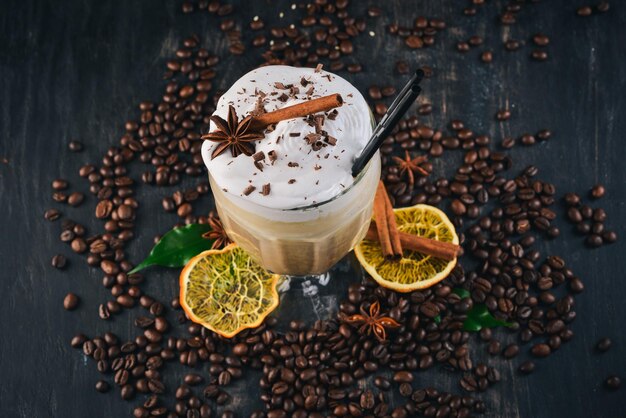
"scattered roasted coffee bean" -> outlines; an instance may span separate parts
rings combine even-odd
[[[605,386],[610,390],[616,390],[620,388],[621,386],[621,379],[617,376],[614,375],[607,377],[605,381]]]
[[[52,267],[59,269],[64,269],[67,265],[67,260],[65,256],[61,255],[56,255],[52,257],[51,263]]]
[[[105,393],[109,391],[110,387],[110,386],[107,382],[103,380],[99,380],[96,384],[95,387],[98,392]]]
[[[73,192],[75,193],[70,194],[67,201],[69,205],[74,206],[78,206],[82,203],[84,199],[84,195],[82,193],[78,192]]]
[[[76,309],[79,303],[79,298],[73,293],[68,293],[65,297],[63,303],[63,305],[66,310],[72,310]]]
[[[595,199],[598,199],[604,196],[605,192],[605,189],[603,185],[599,184],[597,184],[592,188],[590,192],[590,196]]]
[[[580,16],[584,17],[589,16],[592,14],[592,8],[589,6],[580,6],[576,11],[577,15]]]
[[[605,338],[601,338],[596,344],[596,347],[597,351],[601,352],[605,352],[609,350],[612,346],[612,342],[610,338],[604,337]]]
[[[520,373],[524,374],[528,374],[532,373],[535,369],[535,363],[531,361],[525,361],[520,365],[518,369]]]
[[[550,355],[551,351],[550,346],[546,344],[541,343],[537,344],[536,344],[531,348],[531,352],[534,356],[539,357],[546,357]]]
[[[70,151],[75,152],[81,152],[83,149],[84,148],[82,142],[75,140],[73,140],[68,143],[68,147]]]

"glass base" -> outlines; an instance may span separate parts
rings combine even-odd
[[[312,326],[316,321],[334,317],[338,311],[340,301],[347,297],[347,291],[350,283],[360,283],[363,277],[363,272],[355,256],[351,253],[325,273],[320,275],[292,276],[284,276],[278,288],[281,300],[276,316],[278,320],[278,329],[287,332],[291,321],[303,321],[306,326]]]

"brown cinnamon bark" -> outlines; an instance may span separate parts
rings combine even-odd
[[[457,257],[460,250],[460,246],[451,243],[443,242],[406,233],[399,232],[399,238],[404,249],[418,252],[438,258],[448,261],[450,261]],[[379,238],[377,224],[371,223],[365,239],[375,241],[379,241]]]
[[[286,120],[326,111],[339,107],[343,104],[343,100],[340,94],[334,94],[306,101],[295,105],[282,108],[275,111],[266,113],[253,118],[251,125],[253,128],[258,129]]]
[[[383,187],[381,182],[378,186],[375,197],[374,204],[374,215],[377,222],[375,224],[375,229],[377,233],[378,240],[380,243],[384,258],[393,258],[393,248],[391,243],[387,221],[385,214],[385,201],[381,187]]]
[[[382,181],[380,181],[376,192],[374,204],[374,212],[376,220],[376,226],[377,234],[380,238],[381,247],[385,258],[390,259],[397,259],[402,257],[402,246],[396,224],[392,206],[384,185]]]

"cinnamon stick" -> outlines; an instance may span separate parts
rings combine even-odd
[[[385,187],[382,181],[379,181],[378,187],[376,192],[374,204],[374,210],[376,221],[376,227],[379,238],[381,237],[380,241],[384,257],[390,259],[394,258],[397,259],[402,257],[402,246],[396,224],[395,217],[391,203]]]
[[[460,246],[451,243],[443,242],[406,233],[402,232],[399,232],[399,238],[404,249],[418,252],[438,258],[448,261],[450,261],[457,257],[460,249]],[[379,241],[378,228],[377,224],[371,223],[365,238],[366,239],[374,241]]]
[[[309,115],[330,110],[334,108],[339,107],[343,104],[343,100],[340,94],[333,94],[326,96],[310,100],[294,105],[286,107],[254,117],[251,123],[251,127],[258,129],[263,128],[269,125],[277,123],[281,121]]]

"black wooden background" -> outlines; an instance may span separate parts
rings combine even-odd
[[[609,213],[608,224],[623,236],[619,243],[596,250],[587,250],[565,221],[559,224],[563,233],[559,239],[545,244],[544,250],[562,255],[586,283],[586,292],[578,298],[574,340],[550,358],[538,362],[538,370],[529,377],[518,377],[514,363],[491,359],[502,371],[503,381],[482,395],[488,405],[487,417],[624,417],[626,388],[611,394],[602,388],[603,379],[612,372],[626,378],[625,297],[626,225],[626,10],[622,1],[613,1],[611,12],[586,18],[577,17],[574,10],[583,1],[549,0],[525,8],[514,27],[505,30],[496,23],[496,10],[501,10],[507,2],[490,0],[473,19],[462,16],[461,11],[470,1],[381,1],[386,14],[370,23],[377,36],[358,40],[356,55],[364,65],[365,72],[348,78],[365,92],[372,80],[399,86],[402,81],[393,75],[393,62],[401,58],[434,68],[434,76],[424,84],[423,101],[432,101],[435,111],[426,120],[439,127],[456,117],[465,120],[475,132],[488,133],[495,139],[550,127],[555,135],[548,143],[513,151],[518,169],[537,164],[544,179],[555,182],[559,194],[569,190],[584,193],[596,182],[604,183],[609,193],[599,202]],[[43,221],[43,211],[52,205],[50,184],[53,177],[76,178],[80,165],[97,160],[122,134],[124,121],[139,115],[135,107],[140,100],[159,98],[165,59],[173,54],[181,39],[195,32],[209,50],[226,51],[227,45],[214,17],[206,13],[182,15],[178,1],[152,0],[83,1],[3,0],[0,5],[0,417],[129,417],[132,406],[115,395],[100,395],[92,388],[99,377],[94,363],[69,346],[69,339],[78,331],[101,333],[112,330],[122,336],[133,336],[133,311],[106,322],[98,318],[96,305],[106,300],[109,292],[100,285],[100,275],[58,242],[59,225]],[[141,202],[139,237],[129,250],[136,262],[148,250],[153,235],[167,231],[176,218],[161,211],[160,200],[169,190],[140,187]],[[383,36],[387,23],[410,24],[418,14],[444,18],[449,25],[434,47],[412,52],[398,38]],[[508,33],[527,42],[536,31],[550,35],[549,61],[541,64],[529,60],[530,45],[513,55],[502,50],[502,39]],[[269,23],[280,21],[279,11],[288,12],[291,2],[239,1],[237,17],[247,23],[258,13]],[[484,36],[496,55],[491,65],[479,63],[479,48],[464,55],[455,52],[455,42],[475,34]],[[177,272],[164,270],[151,273],[147,289],[168,301],[177,292]],[[220,83],[225,87],[257,62],[253,56],[227,60]],[[458,391],[457,376],[433,370],[418,376],[417,383]],[[90,194],[80,209],[61,208],[68,216],[89,225],[94,202]],[[253,394],[258,376],[252,374],[233,391],[237,403]],[[71,314],[63,309],[62,300],[67,291],[75,291],[82,299],[81,308]],[[50,257],[61,251],[70,257],[69,272],[62,273],[50,268]],[[614,339],[614,349],[603,355],[594,354],[593,345],[603,335]],[[503,125],[494,121],[494,111],[507,105],[512,109],[513,118]],[[68,152],[66,144],[70,139],[80,139],[87,147],[81,155]],[[86,182],[74,180],[71,187],[86,192]],[[353,0],[360,9],[376,2]],[[476,342],[476,351],[484,354],[484,346]]]

